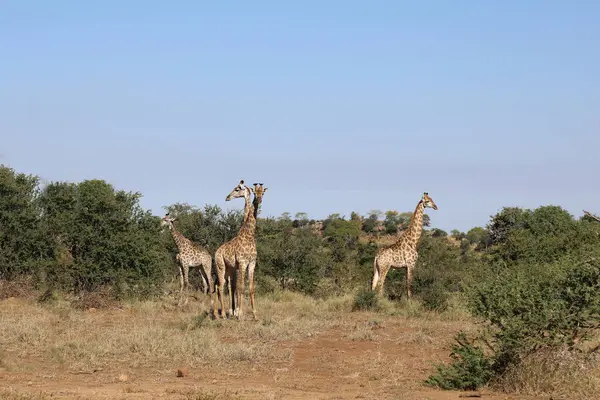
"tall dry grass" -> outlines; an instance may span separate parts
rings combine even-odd
[[[81,310],[73,307],[66,301],[41,304],[31,300],[11,299],[3,301],[0,307],[0,347],[15,360],[26,358],[40,359],[74,370],[88,370],[101,369],[112,363],[124,364],[132,368],[179,364],[184,364],[193,367],[205,364],[217,366],[225,363],[255,361],[266,357],[287,356],[270,352],[273,343],[297,339],[316,334],[343,322],[347,315],[343,311],[350,308],[351,297],[321,301],[290,292],[283,292],[259,298],[259,321],[254,321],[247,316],[245,321],[229,320],[213,320],[207,316],[208,302],[191,302],[182,309],[175,307],[170,300],[123,303],[121,307],[108,310]],[[19,364],[4,366],[18,370]],[[0,353],[0,363],[7,362]]]
[[[539,395],[555,398],[579,400],[600,398],[600,357],[582,352],[575,352],[564,349],[562,350],[551,350],[541,351],[528,357],[519,365],[510,369],[492,384],[492,387],[503,392],[527,395]]]

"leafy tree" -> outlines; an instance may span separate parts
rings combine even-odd
[[[491,241],[489,233],[487,229],[480,227],[474,227],[467,232],[466,237],[468,244],[475,245],[477,250],[486,249],[490,244],[491,246]]]
[[[38,191],[39,177],[16,172],[12,169],[0,164],[0,279],[13,279],[20,275],[35,273],[39,268],[47,263],[52,251],[50,238],[44,232],[39,219],[41,211],[38,206],[36,199]]]
[[[448,236],[447,232],[443,230],[438,228],[435,228],[431,230],[431,236],[434,237],[446,237]]]
[[[372,211],[364,221],[362,226],[362,230],[368,233],[372,233],[376,232],[376,228],[378,224],[378,220],[379,212],[377,211]]]
[[[452,229],[450,234],[452,238],[457,239],[455,240],[462,241],[465,237],[466,239],[466,234],[456,229]]]
[[[396,234],[400,223],[400,217],[398,212],[393,210],[392,210],[385,212],[384,227],[387,234]]]
[[[351,212],[351,217],[349,218],[353,221],[361,221],[362,223],[362,218],[360,214],[356,212],[352,211],[354,212]]]
[[[42,221],[57,242],[69,255],[71,261],[67,263],[58,263],[58,268],[46,268],[44,278],[49,285],[57,285],[75,290],[91,291],[105,285],[117,287],[122,294],[149,294],[163,285],[167,255],[160,241],[160,219],[153,216],[138,205],[141,194],[115,190],[110,184],[100,180],[87,180],[77,184],[59,182],[48,184],[40,195],[39,203],[43,211]]]

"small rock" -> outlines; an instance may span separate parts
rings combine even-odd
[[[91,313],[96,311],[96,308],[89,308],[88,311],[89,312]]]
[[[312,337],[312,333],[308,333],[307,335],[308,337]]]
[[[189,371],[188,368],[184,367],[180,367],[182,368],[177,369],[176,376],[179,377],[185,377],[189,375]]]
[[[217,382],[216,378],[215,380],[214,378],[211,382],[212,384],[216,384]]]
[[[121,374],[118,378],[119,381],[124,382],[128,381],[129,379],[127,375],[123,374]]]

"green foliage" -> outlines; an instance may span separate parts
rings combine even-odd
[[[459,241],[461,241],[466,238],[466,234],[456,229],[452,229],[450,235],[451,237]]]
[[[448,309],[448,305],[449,295],[446,289],[443,284],[440,280],[436,280],[431,284],[424,287],[420,290],[420,295],[422,302],[423,307],[428,310],[433,311],[442,312]]]
[[[43,211],[41,222],[54,241],[54,262],[43,272],[42,279],[45,284],[76,290],[91,291],[105,285],[115,285],[122,294],[147,293],[157,289],[165,278],[165,263],[167,254],[160,242],[160,219],[141,209],[139,205],[140,194],[114,190],[112,186],[102,180],[88,180],[78,184],[64,183],[53,183],[47,186],[39,196],[39,204]]]
[[[490,233],[487,229],[480,227],[475,227],[471,229],[466,233],[466,239],[470,245],[474,245],[477,250],[487,249],[489,245],[491,245]]]
[[[448,235],[448,233],[447,232],[443,230],[438,228],[435,228],[431,230],[431,236],[434,237],[447,237]]]
[[[437,373],[429,377],[426,381],[427,384],[447,390],[475,390],[485,385],[493,377],[493,360],[489,357],[485,355],[481,348],[476,346],[468,340],[464,332],[459,332],[455,338],[456,343],[452,347],[452,351],[450,355],[452,362],[448,365],[443,364],[436,366]]]
[[[598,233],[595,227],[591,229],[591,223],[584,221],[576,221],[568,212],[557,206],[544,206],[533,210],[524,210],[516,208],[507,208],[492,218],[489,228],[492,247],[491,252],[495,259],[505,265],[511,265],[519,263],[547,263],[555,261],[566,255],[584,254],[598,245]]]
[[[39,179],[35,176],[18,173],[4,165],[0,165],[0,279],[13,279],[20,275],[33,274],[47,263],[51,248],[51,244],[44,232],[40,223],[40,210],[36,201],[38,190]]]
[[[470,306],[474,315],[490,322],[496,346],[497,368],[502,369],[519,362],[522,356],[546,347],[566,346],[573,347],[576,341],[587,340],[591,331],[600,327],[600,262],[595,259],[581,263],[575,263],[571,260],[565,259],[557,263],[533,266],[528,270],[521,268],[514,268],[503,270],[492,280],[474,288],[470,294]]]
[[[203,209],[198,208],[184,203],[177,203],[167,207],[167,212],[176,217],[175,228],[187,238],[201,245],[206,248],[212,253],[222,244],[234,238],[237,234],[243,220],[243,210],[234,210],[225,212],[219,207],[215,205],[205,205]],[[165,231],[165,235],[169,236],[166,241],[167,246],[172,253],[177,251],[174,241],[170,238],[171,234]]]
[[[385,218],[383,222],[384,227],[387,234],[396,234],[400,224],[401,219],[399,213],[392,210],[385,213]]]
[[[259,234],[257,245],[259,263],[257,269],[262,274],[273,277],[280,285],[282,289],[295,290],[309,294],[314,292],[319,278],[322,274],[321,269],[329,264],[331,260],[328,256],[323,244],[321,237],[317,235],[308,227],[293,229],[291,220],[285,219],[270,219],[261,220],[258,226]]]
[[[362,227],[363,231],[367,232],[368,233],[374,233],[376,232],[376,228],[378,224],[378,220],[380,212],[378,211],[372,211],[364,221]]]
[[[378,296],[376,291],[371,290],[367,288],[362,288],[355,296],[354,301],[352,307],[352,311],[360,311],[377,310],[379,306],[378,303]]]

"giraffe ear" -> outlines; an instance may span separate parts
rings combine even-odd
[[[269,188],[264,188],[263,193],[267,191],[268,189]]]

